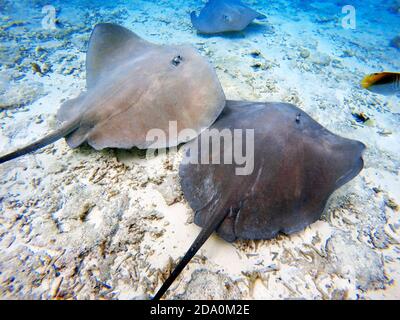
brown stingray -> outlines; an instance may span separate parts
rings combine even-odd
[[[328,131],[304,112],[291,104],[279,103],[260,103],[227,101],[226,108],[211,129],[219,129],[212,133],[211,137],[219,137],[217,132],[225,129],[254,129],[254,152],[248,157],[254,161],[254,169],[249,175],[237,175],[237,164],[222,164],[203,164],[199,163],[202,149],[201,139],[207,132],[203,132],[196,140],[187,145],[186,155],[180,167],[181,186],[185,197],[195,212],[195,223],[203,228],[198,236],[184,257],[157,293],[155,299],[161,298],[175,279],[212,233],[216,231],[222,238],[230,242],[240,239],[271,239],[280,233],[289,234],[300,231],[320,218],[329,198],[334,191],[355,177],[363,168],[362,154],[365,146],[360,142],[343,138]],[[231,154],[232,149],[225,139],[220,147],[210,152],[210,158],[218,153]],[[245,151],[246,141],[240,151]],[[199,154],[193,151],[199,149]]]
[[[95,27],[90,39],[87,55],[87,93],[62,105],[58,113],[58,120],[63,123],[60,129],[46,137],[28,146],[0,158],[0,164],[38,149],[65,137],[70,147],[75,148],[86,142],[97,150],[110,147],[127,149],[137,147],[142,149],[172,147],[194,138],[205,128],[209,127],[216,119],[225,105],[225,97],[215,71],[205,58],[203,58],[195,48],[185,45],[158,45],[145,41],[129,30],[115,24],[100,24]],[[158,141],[149,141],[147,135],[151,129],[159,129],[165,132],[165,139]],[[192,134],[182,137],[176,134],[185,129],[191,129]],[[169,131],[170,122],[176,122],[176,130]]]

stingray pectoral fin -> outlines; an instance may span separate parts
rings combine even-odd
[[[57,119],[60,123],[64,123],[73,121],[77,116],[77,115],[82,114],[82,111],[85,106],[84,101],[87,95],[87,93],[82,93],[82,94],[75,98],[65,101],[60,107],[57,113]]]
[[[0,157],[0,164],[4,163],[19,157],[35,151],[53,143],[62,138],[66,136],[78,128],[79,122],[75,120],[75,122],[68,123],[62,126],[60,129],[33,143],[19,149],[15,151]]]
[[[96,86],[96,84],[102,79],[101,75],[107,73],[107,71],[112,70],[114,66],[120,64],[127,59],[130,59],[136,53],[143,48],[153,46],[152,44],[142,39],[137,35],[131,31],[121,26],[110,23],[101,23],[96,25],[90,37],[86,59],[87,88],[90,89]]]
[[[219,226],[223,221],[226,217],[228,212],[224,211],[221,211],[216,214],[213,217],[206,225],[199,234],[185,255],[167,279],[163,284],[154,297],[153,300],[158,300],[162,297],[182,271],[198,251],[211,235]]]

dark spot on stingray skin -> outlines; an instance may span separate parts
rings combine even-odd
[[[172,61],[171,62],[174,66],[178,66],[183,60],[183,57],[179,55],[175,57],[174,57]]]
[[[230,16],[226,15],[223,15],[223,20],[227,22],[230,22],[231,20]]]

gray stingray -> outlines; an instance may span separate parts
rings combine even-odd
[[[202,151],[200,141],[205,132],[187,146],[186,154],[180,167],[181,186],[185,197],[196,214],[194,221],[202,230],[186,254],[156,294],[155,299],[161,298],[175,279],[212,233],[216,231],[223,239],[230,242],[240,239],[270,239],[281,233],[288,235],[299,231],[320,218],[328,200],[332,193],[359,174],[363,167],[362,153],[366,147],[361,142],[340,137],[330,132],[294,105],[282,103],[264,103],[227,101],[226,107],[218,120],[211,128],[216,130],[210,136],[215,137],[225,129],[254,129],[254,151],[251,155],[254,162],[254,169],[250,175],[236,175],[236,164],[222,164],[203,164],[199,162]],[[221,138],[221,147],[212,149],[206,144],[210,151],[210,159],[217,153],[232,154],[231,144]],[[199,154],[192,151],[196,149],[200,150]]]
[[[195,12],[191,12],[191,20],[194,27],[201,33],[209,34],[227,32],[236,31],[240,31],[244,29],[255,19],[264,19],[265,15],[261,14],[245,5],[240,0],[210,0],[201,11],[198,17]]]
[[[75,99],[69,100],[61,106],[57,116],[62,125],[56,132],[28,146],[0,158],[0,164],[38,149],[65,137],[70,147],[75,148],[86,142],[97,150],[108,148],[157,148],[172,147],[195,138],[203,129],[209,127],[216,119],[225,106],[225,97],[215,71],[209,63],[195,48],[185,45],[157,45],[146,41],[127,29],[113,24],[98,24],[94,29],[90,38],[86,64],[87,78],[87,92]],[[165,134],[165,139],[160,135],[153,135],[157,142],[146,136],[153,129],[162,130]],[[191,135],[178,135],[184,129],[191,129]],[[171,121],[173,130],[169,130]]]

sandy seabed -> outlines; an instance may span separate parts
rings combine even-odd
[[[318,299],[353,299],[400,298],[400,221],[398,207],[400,200],[400,115],[399,98],[385,98],[360,89],[359,82],[365,74],[382,70],[400,71],[399,50],[388,45],[397,34],[394,26],[399,24],[400,17],[381,4],[361,4],[357,11],[360,18],[355,31],[341,28],[341,6],[310,1],[308,8],[290,6],[284,1],[247,1],[268,16],[267,21],[252,25],[243,32],[221,36],[203,36],[196,34],[190,23],[189,12],[202,6],[201,1],[142,1],[124,2],[111,7],[57,5],[59,23],[56,31],[44,30],[41,25],[43,1],[30,1],[30,6],[4,1],[5,10],[1,11],[0,38],[0,154],[42,136],[56,128],[55,114],[61,103],[85,90],[85,52],[91,29],[98,22],[120,23],[148,40],[158,43],[191,43],[214,64],[228,98],[261,101],[282,101],[294,103],[334,133],[364,142],[367,146],[364,169],[358,177],[333,195],[321,220],[293,236],[280,236],[274,240],[227,243],[213,235],[174,284],[166,297],[172,299],[278,299],[295,298]],[[143,299],[153,294],[167,276],[175,262],[182,256],[200,230],[193,222],[193,213],[181,193],[177,171],[182,155],[180,151],[146,160],[144,151],[109,150],[98,152],[86,146],[72,151],[63,140],[36,153],[0,166],[0,297],[4,299],[46,299],[57,298],[100,299]],[[371,120],[364,124],[357,122],[353,114],[366,113]],[[38,63],[43,74],[33,72],[31,63]]]

